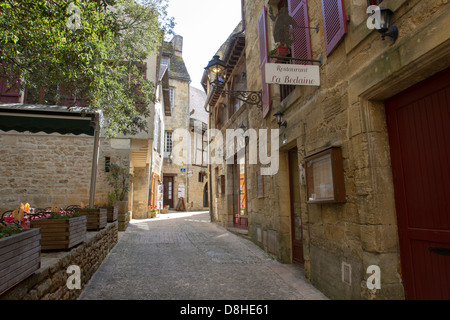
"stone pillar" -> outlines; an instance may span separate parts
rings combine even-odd
[[[132,191],[133,195],[132,199],[133,203],[133,219],[144,219],[148,218],[148,207],[149,193],[150,169],[148,164],[146,167],[138,167],[134,168],[133,186]]]

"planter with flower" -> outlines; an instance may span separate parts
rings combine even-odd
[[[202,177],[207,179],[208,177],[208,175],[206,171],[202,170],[201,172],[200,170],[200,173]]]
[[[290,51],[289,47],[282,43],[277,43],[275,48],[269,52],[269,54],[271,58],[271,62],[278,63],[286,63],[286,60],[282,59],[282,57],[287,57],[288,55],[289,57]]]
[[[41,262],[41,246],[40,242],[41,238],[41,234],[40,229],[29,229],[29,220],[27,216],[28,210],[24,212],[23,209],[6,212],[0,216],[0,294],[6,291],[10,288],[16,285],[31,275],[40,268]]]
[[[59,210],[55,212],[47,211],[41,213],[42,218],[38,218],[30,220],[30,228],[40,228],[42,236],[41,242],[42,250],[68,250],[85,241],[86,239],[87,221],[87,217],[71,211]]]
[[[164,209],[161,209],[160,213],[163,214],[167,214],[170,208],[170,207],[171,206],[167,205],[162,208]]]
[[[156,205],[155,206],[151,205],[150,204],[148,214],[149,218],[156,218],[159,210],[158,209]]]

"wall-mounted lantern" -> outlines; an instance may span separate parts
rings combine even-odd
[[[370,16],[367,22],[367,27],[370,29],[376,29],[382,36],[382,40],[385,40],[386,36],[391,40],[395,42],[397,40],[399,32],[397,26],[391,26],[391,22],[393,15],[393,11],[387,8],[381,7],[374,5],[369,5],[367,12]],[[367,2],[370,4],[370,1]]]
[[[280,128],[283,127],[287,128],[287,120],[283,121],[283,116],[285,115],[281,112],[279,111],[275,113],[274,116],[276,120],[276,121]]]
[[[225,84],[227,72],[229,68],[225,62],[220,59],[218,55],[215,55],[205,68],[209,78],[209,82],[212,87],[214,87],[217,93],[229,95],[243,102],[251,105],[255,105],[262,108],[262,91],[243,91],[223,90],[221,87]]]

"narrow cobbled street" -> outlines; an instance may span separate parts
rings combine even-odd
[[[88,284],[81,295],[79,300],[296,300],[326,299],[326,297],[304,280],[302,268],[292,265],[284,265],[272,259],[262,250],[250,241],[210,222],[208,213],[170,213],[151,220],[132,221],[127,230],[119,235],[119,241]]]

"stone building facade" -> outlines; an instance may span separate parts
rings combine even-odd
[[[196,155],[196,142],[194,138],[194,125],[197,120],[202,128],[206,124],[207,120],[202,112],[202,108],[204,108],[205,94],[196,88],[190,87],[191,80],[182,56],[183,50],[183,36],[175,35],[171,41],[164,44],[162,51],[162,64],[167,66],[167,76],[162,80],[168,83],[166,93],[170,100],[170,104],[165,104],[165,120],[163,174],[163,200],[164,206],[168,206],[172,209],[182,208],[180,201],[183,197],[186,210],[205,210],[204,193],[207,178],[199,175],[202,171],[206,172],[206,167],[200,162],[201,166],[195,165],[193,160]],[[185,139],[181,137],[186,133]],[[180,152],[175,151],[180,148]]]
[[[264,165],[246,165],[248,232],[252,240],[282,262],[303,264],[306,277],[330,298],[345,299],[395,299],[448,298],[450,284],[442,280],[449,277],[449,262],[445,255],[448,250],[449,214],[445,193],[449,191],[448,156],[439,151],[448,149],[448,135],[450,44],[448,31],[450,11],[448,3],[441,1],[407,1],[403,0],[355,1],[256,0],[244,1],[246,85],[248,90],[257,91],[262,90],[263,108],[247,108],[248,129],[279,129],[279,151],[273,143],[267,148],[279,153],[279,169],[276,174],[260,177],[258,173]],[[280,62],[319,65],[320,86],[286,86],[267,83],[263,76],[265,63],[276,63],[271,55],[280,29],[290,29],[289,25],[277,24],[277,17],[287,12],[296,22],[290,56]],[[392,10],[392,22],[399,30],[398,40],[392,42],[387,35],[383,41],[380,33],[368,27],[368,5],[378,5]],[[218,193],[214,215],[216,221],[230,226],[230,211],[221,201]],[[330,183],[339,181],[334,187],[344,193],[344,199],[320,201],[320,193],[326,194]],[[220,168],[212,179],[219,182],[221,175],[225,177],[224,191],[232,192],[234,187]],[[273,115],[280,110],[287,126],[279,126]],[[332,168],[333,176],[322,168]]]
[[[11,131],[4,132],[0,130],[0,147],[5,157],[0,160],[0,187],[2,191],[0,198],[0,212],[15,208],[28,201],[32,207],[41,208],[54,206],[65,207],[72,205],[89,204],[91,178],[94,150],[94,137],[83,134],[79,135],[69,134],[64,135],[56,133],[48,134],[41,132],[36,133]],[[135,176],[131,181],[130,190],[124,200],[128,202],[128,210],[133,213],[133,218],[142,218],[147,217],[152,176],[161,176],[162,166],[156,163],[161,163],[162,155],[153,149],[154,137],[162,137],[164,128],[163,105],[159,102],[148,107],[154,111],[147,120],[148,132],[144,132],[131,136],[119,136],[107,139],[102,129],[100,135],[95,200],[95,205],[105,205],[108,201],[108,193],[113,191],[108,182],[109,172],[108,168],[110,163],[120,163]],[[7,90],[1,85],[0,103],[12,102],[29,104],[24,98],[24,92]],[[158,56],[150,56],[146,61],[147,69],[147,79],[156,79]],[[158,90],[163,90],[158,86]]]

